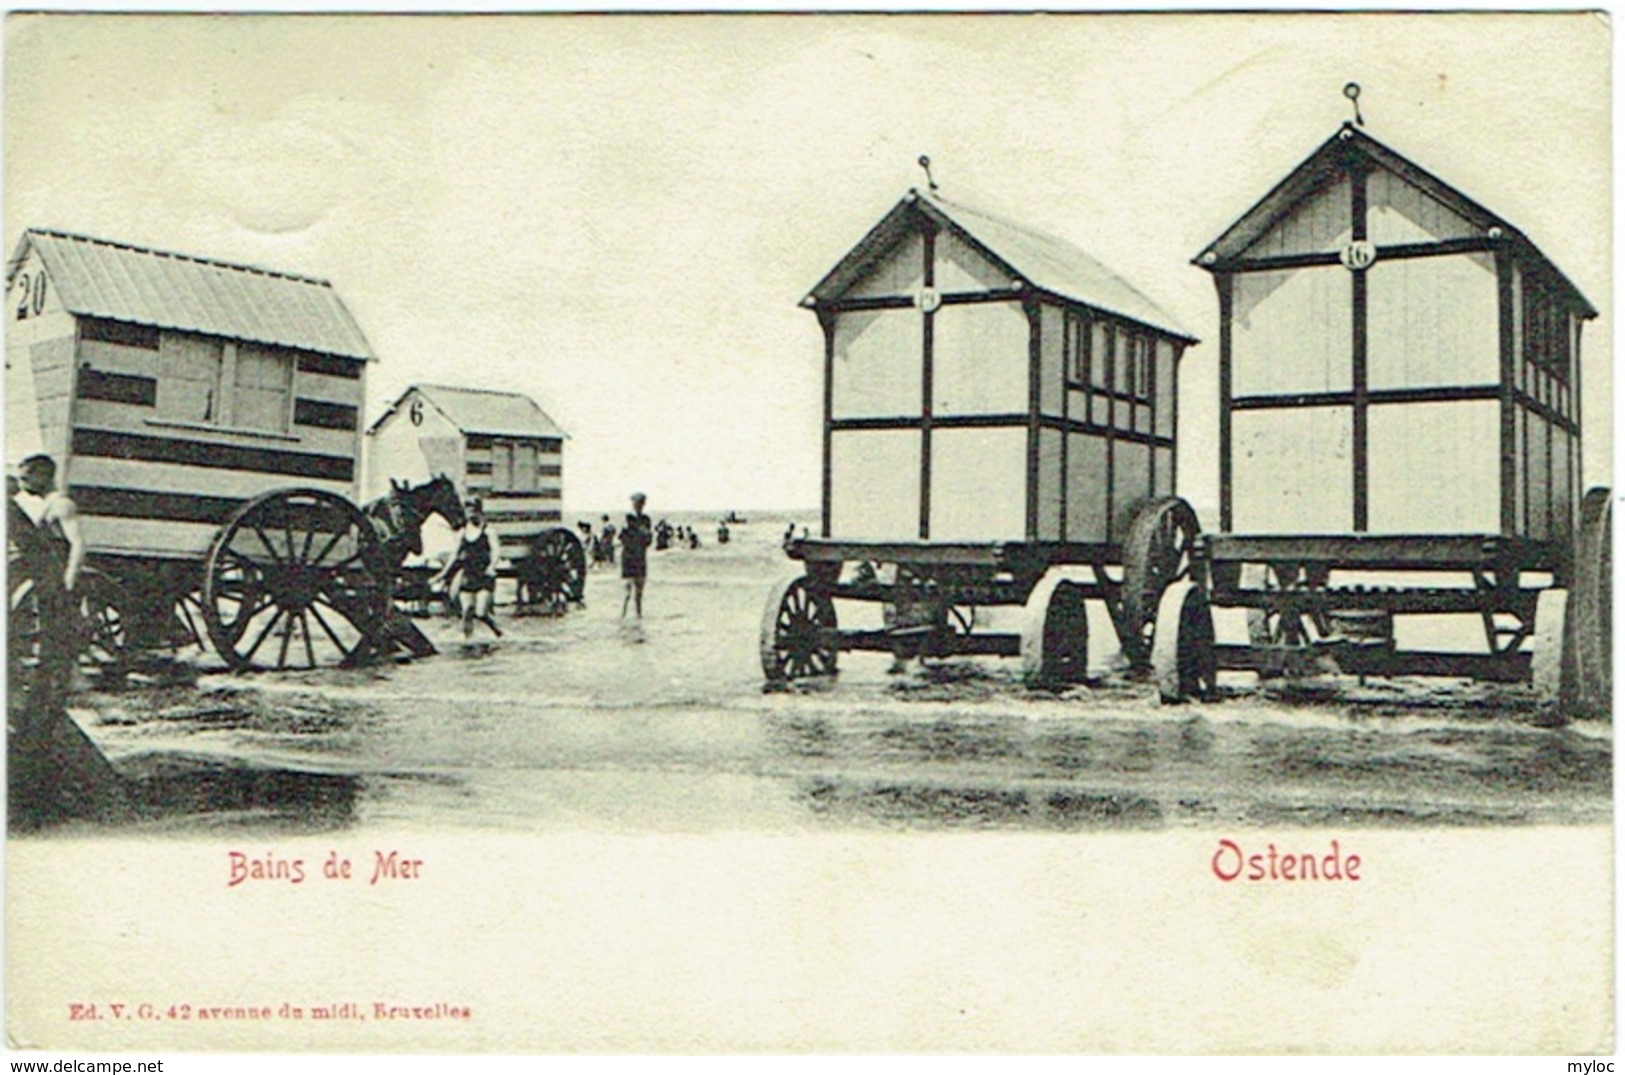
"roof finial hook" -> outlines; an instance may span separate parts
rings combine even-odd
[[[1354,116],[1356,124],[1363,127],[1364,123],[1359,107],[1358,101],[1361,91],[1359,84],[1354,82],[1348,82],[1343,89],[1343,95],[1351,101],[1354,109]]]
[[[918,159],[918,163],[925,172],[927,178],[929,190],[935,192],[939,189],[938,185],[931,174],[930,165],[930,158],[926,155],[921,155]]]

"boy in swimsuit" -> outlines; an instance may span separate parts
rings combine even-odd
[[[463,598],[462,621],[464,638],[471,638],[474,620],[478,620],[490,628],[496,637],[503,637],[492,616],[495,580],[492,568],[493,556],[491,539],[486,527],[481,500],[470,497],[465,503],[467,522],[457,550],[433,581],[440,582],[460,568],[462,573],[458,589]]]

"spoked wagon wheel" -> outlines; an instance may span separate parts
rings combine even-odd
[[[80,617],[73,642],[79,663],[94,671],[117,674],[123,670],[129,652],[124,610],[130,602],[116,580],[92,568],[83,569],[73,592]],[[36,583],[17,560],[9,564],[10,596],[8,623],[8,688],[16,704],[26,700],[39,662],[45,628]]]
[[[315,490],[288,490],[266,494],[241,507],[217,536],[206,559],[202,607],[208,633],[217,651],[235,670],[309,668],[330,664],[350,665],[379,649],[390,603],[391,571],[382,559],[374,529],[351,503],[337,495]]]
[[[1214,626],[1211,609],[1206,593],[1189,580],[1182,580],[1169,587],[1163,596],[1159,610],[1152,659],[1154,674],[1162,702],[1175,702],[1208,697],[1215,690],[1217,667]]]
[[[33,578],[23,573],[19,561],[14,559],[8,563],[9,602],[7,654],[8,674],[8,712],[22,710],[25,706],[39,661],[39,649],[42,636],[39,603]]]
[[[1055,686],[1082,682],[1086,676],[1088,661],[1088,628],[1086,599],[1082,587],[1059,577],[1050,577],[1041,581],[1027,599],[1020,638],[1020,650],[1024,680],[1035,686]]]
[[[761,624],[760,653],[763,672],[770,683],[783,683],[792,679],[835,674],[838,647],[836,614],[833,602],[828,593],[812,587],[806,577],[793,577],[780,582],[770,596]]]
[[[572,531],[562,528],[554,528],[539,535],[532,541],[530,554],[517,562],[515,567],[519,606],[527,610],[562,611],[568,603],[579,603],[583,600],[586,569],[586,554],[578,536]]]
[[[130,607],[128,595],[114,578],[93,569],[86,569],[81,574],[76,587],[83,629],[81,660],[89,660],[99,669],[116,675],[123,670],[129,655],[129,640],[125,612]]]
[[[1564,707],[1575,716],[1608,718],[1611,710],[1612,638],[1611,491],[1605,487],[1588,490],[1582,502],[1564,634],[1564,660],[1561,673],[1561,694]]]
[[[1146,502],[1132,520],[1123,546],[1124,570],[1119,640],[1132,668],[1146,668],[1150,663],[1159,606],[1165,588],[1178,581],[1191,578],[1195,551],[1201,528],[1194,511],[1182,498],[1168,497]]]

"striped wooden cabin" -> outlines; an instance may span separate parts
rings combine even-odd
[[[812,291],[803,305],[817,313],[825,335],[825,393],[822,528],[824,536],[886,541],[1006,541],[1103,545],[1122,541],[1138,504],[1173,492],[1176,466],[1177,366],[1184,348],[1195,341],[1151,300],[1088,254],[1067,242],[936,195],[911,190]]]
[[[6,448],[10,466],[33,452],[47,452],[58,462],[59,482],[77,502],[90,553],[161,560],[199,560],[233,509],[263,493],[292,486],[322,490],[353,500],[358,490],[362,403],[371,349],[329,281],[44,229],[29,229],[19,241],[8,269],[9,311],[6,353]]]
[[[561,523],[563,447],[567,434],[528,396],[511,392],[428,384],[412,385],[395,400],[368,430],[368,498],[388,493],[391,478],[419,483],[442,473],[453,480],[464,494],[481,497],[492,532],[500,539],[502,556],[510,560],[526,554],[535,535]]]
[[[1479,534],[1546,544],[1561,562],[1572,542],[1580,498],[1581,326],[1598,313],[1556,266],[1510,223],[1352,125],[1345,125],[1198,256],[1195,263],[1213,274],[1219,295],[1221,529],[1250,534]]]

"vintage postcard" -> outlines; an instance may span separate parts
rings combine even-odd
[[[5,854],[5,1034],[14,1052],[571,1053],[1596,1054],[1614,1049],[1611,655],[1612,311],[1610,29],[1605,14],[1509,14],[10,15],[5,36],[8,833]]]

